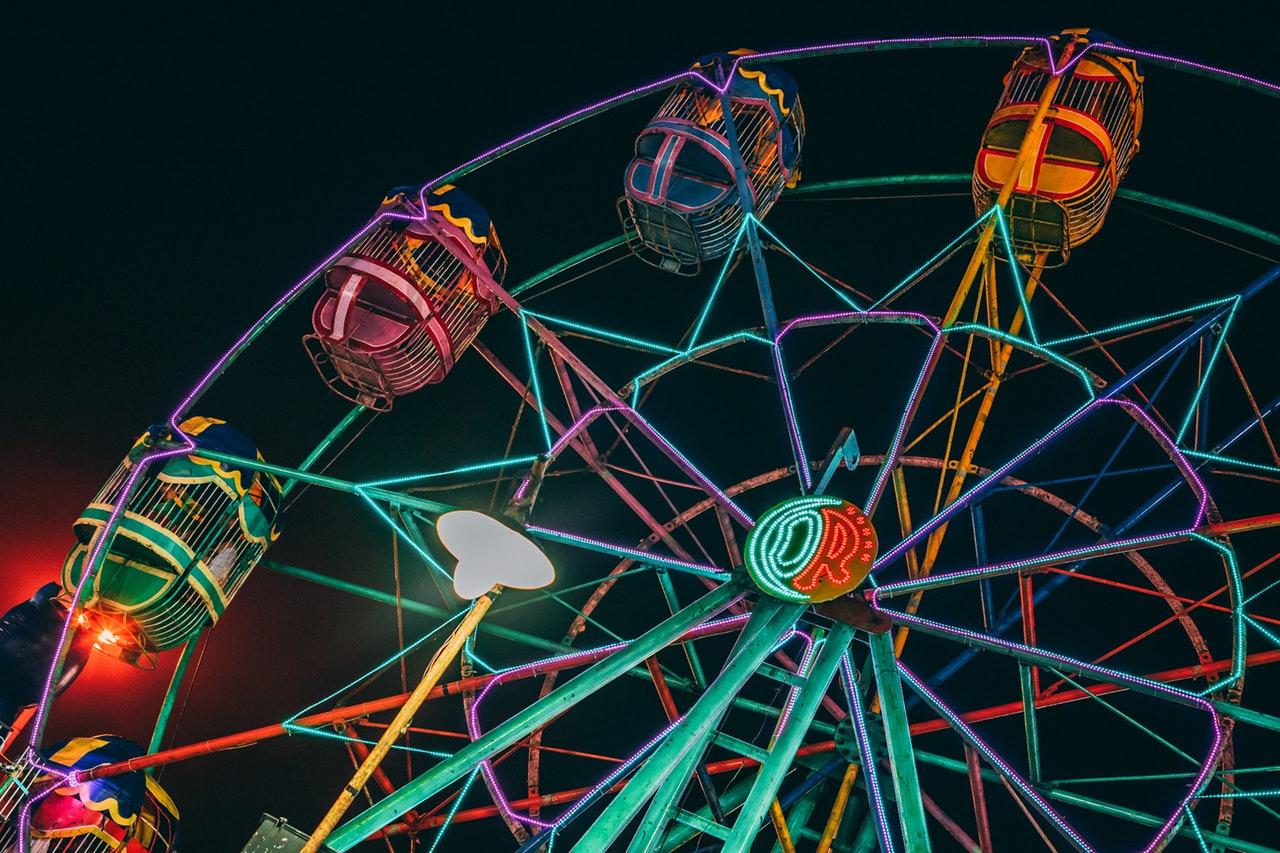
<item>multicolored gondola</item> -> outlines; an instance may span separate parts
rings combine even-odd
[[[30,848],[33,853],[167,853],[177,850],[179,816],[177,808],[165,790],[145,772],[137,771],[80,783],[61,785],[39,800],[30,813]],[[67,740],[43,752],[41,763],[48,769],[68,773],[141,756],[146,752],[137,744],[113,734]],[[0,813],[0,853],[18,850],[16,812]],[[32,780],[37,788],[56,779],[52,774],[41,773]]]
[[[702,262],[727,255],[745,216],[736,185],[733,147],[720,95],[713,86],[696,80],[677,85],[636,140],[635,155],[625,172],[625,194],[617,204],[631,250],[640,258],[665,270],[690,275],[697,273]],[[745,178],[757,217],[763,218],[779,198],[784,188],[798,183],[800,155],[805,131],[804,117],[795,82],[781,67],[769,64],[758,70],[738,64],[754,52],[743,49],[703,56],[691,67],[701,78],[719,85],[722,75],[728,75],[727,99]]]
[[[96,617],[99,634],[98,648],[133,662],[142,654],[176,647],[201,626],[216,622],[279,532],[280,483],[271,475],[222,463],[199,455],[201,448],[257,459],[262,457],[247,438],[224,421],[194,416],[179,425],[197,446],[194,452],[168,459],[143,475],[121,517],[119,527],[82,604]],[[157,425],[145,432],[73,526],[78,540],[64,564],[61,583],[68,592],[77,588],[86,558],[112,512],[119,495],[142,451],[158,442],[174,440],[168,425]]]
[[[450,184],[420,196],[416,188],[394,188],[378,210],[382,220],[324,272],[325,289],[312,312],[313,333],[304,338],[304,345],[324,381],[340,396],[379,410],[389,409],[395,398],[443,380],[496,308],[492,289],[503,281],[507,260],[488,214],[477,202]]]
[[[1116,191],[1138,149],[1143,113],[1143,81],[1138,64],[1132,59],[1107,52],[1107,45],[1116,43],[1102,32],[1086,29],[1070,29],[1048,38],[1055,56],[1052,60],[1042,44],[1025,48],[1003,80],[1005,88],[985,132],[973,171],[972,192],[978,214],[987,213],[1009,176],[1028,127],[1052,75],[1053,62],[1062,67],[1070,65],[1034,138],[1028,141],[1032,153],[1020,167],[1007,210],[1014,254],[1031,256],[1047,252],[1049,265],[1064,263],[1072,250],[1099,232]]]

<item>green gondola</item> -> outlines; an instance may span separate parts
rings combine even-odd
[[[282,492],[280,482],[270,475],[199,457],[201,447],[249,458],[263,458],[243,434],[218,419],[192,417],[179,425],[197,446],[195,452],[166,459],[144,474],[121,517],[118,530],[84,596],[84,608],[97,614],[101,628],[97,648],[135,664],[142,656],[178,646],[200,627],[216,622],[269,546],[279,535],[278,515]],[[172,428],[162,424],[146,431],[74,525],[77,541],[63,566],[62,584],[70,593],[78,585],[86,558],[107,523],[125,483],[142,453],[157,443],[174,439]]]

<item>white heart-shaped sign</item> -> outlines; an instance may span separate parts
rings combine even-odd
[[[476,599],[497,585],[522,589],[536,589],[549,585],[555,578],[554,567],[548,558],[536,544],[518,532],[486,514],[471,510],[454,510],[440,516],[436,523],[436,532],[441,542],[457,560],[453,581],[455,593],[463,599]]]

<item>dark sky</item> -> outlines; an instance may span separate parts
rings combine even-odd
[[[331,18],[300,9],[283,12],[69,9],[10,28],[8,49],[7,196],[6,415],[0,462],[9,474],[0,529],[0,609],[54,577],[71,542],[71,523],[138,432],[167,413],[213,358],[283,290],[365,220],[387,186],[426,181],[474,154],[583,103],[680,69],[702,52],[740,46],[767,49],[874,36],[1049,31],[1090,24],[1146,49],[1178,54],[1275,80],[1280,77],[1270,20],[1201,5],[1193,13],[1117,11],[1114,4],[1044,13],[1015,10],[772,4],[767,11],[685,4],[449,10],[418,3],[412,10],[359,6]],[[967,172],[1013,48],[818,61],[792,68],[808,110],[807,180],[914,172]],[[275,721],[323,696],[395,648],[393,611],[260,571],[212,634],[169,744],[181,744]],[[1148,129],[1127,185],[1200,205],[1276,231],[1275,100],[1154,68],[1148,76]],[[515,282],[617,231],[612,206],[634,134],[657,105],[652,98],[527,150],[464,182],[490,209],[506,242]],[[186,817],[188,852],[238,850],[263,810],[311,827],[350,769],[337,746],[294,738],[172,767],[162,775]],[[1113,215],[1117,235],[1081,252],[1055,289],[1095,325],[1123,319],[1151,305],[1171,306],[1233,292],[1268,266],[1264,261],[1186,238],[1127,209]],[[464,365],[467,386],[407,401],[334,471],[355,478],[439,467],[501,453],[515,401],[473,358]],[[345,408],[318,383],[298,346],[308,307],[290,311],[200,410],[238,423],[272,457],[295,463]],[[813,259],[876,283],[900,277],[971,221],[967,200],[954,198],[838,214],[801,206],[778,214]],[[353,501],[307,493],[273,557],[390,590],[388,538]],[[147,674],[97,659],[56,709],[50,739],[109,730],[146,742],[176,652]],[[637,333],[678,334],[685,321],[642,314],[640,309],[665,304],[685,319],[690,297],[683,284],[631,268],[555,305]],[[1261,322],[1243,332],[1259,399],[1273,398],[1280,384]],[[766,471],[786,458],[749,459],[751,441],[734,437],[723,471]],[[507,835],[493,823],[465,825],[452,839],[500,846]],[[516,626],[559,639],[565,612],[544,610]],[[618,617],[617,630],[629,636],[650,622],[653,610]],[[609,742],[597,721],[582,721],[582,749]],[[406,580],[408,595],[430,597],[424,576]],[[1242,493],[1240,506],[1263,512],[1257,494]],[[518,660],[519,649],[494,648],[499,661]],[[818,454],[830,439],[818,432],[809,450]],[[873,375],[880,366],[871,358],[855,368]],[[592,780],[565,769],[567,785]],[[1257,310],[1277,316],[1274,297]],[[977,687],[960,704],[984,701]],[[411,618],[413,636],[431,623]]]

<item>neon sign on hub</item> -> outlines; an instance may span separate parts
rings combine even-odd
[[[853,590],[869,573],[877,552],[875,529],[857,506],[834,496],[803,496],[789,499],[773,507],[760,517],[746,539],[745,561],[748,574],[763,592],[788,602],[801,603],[830,601]]]

